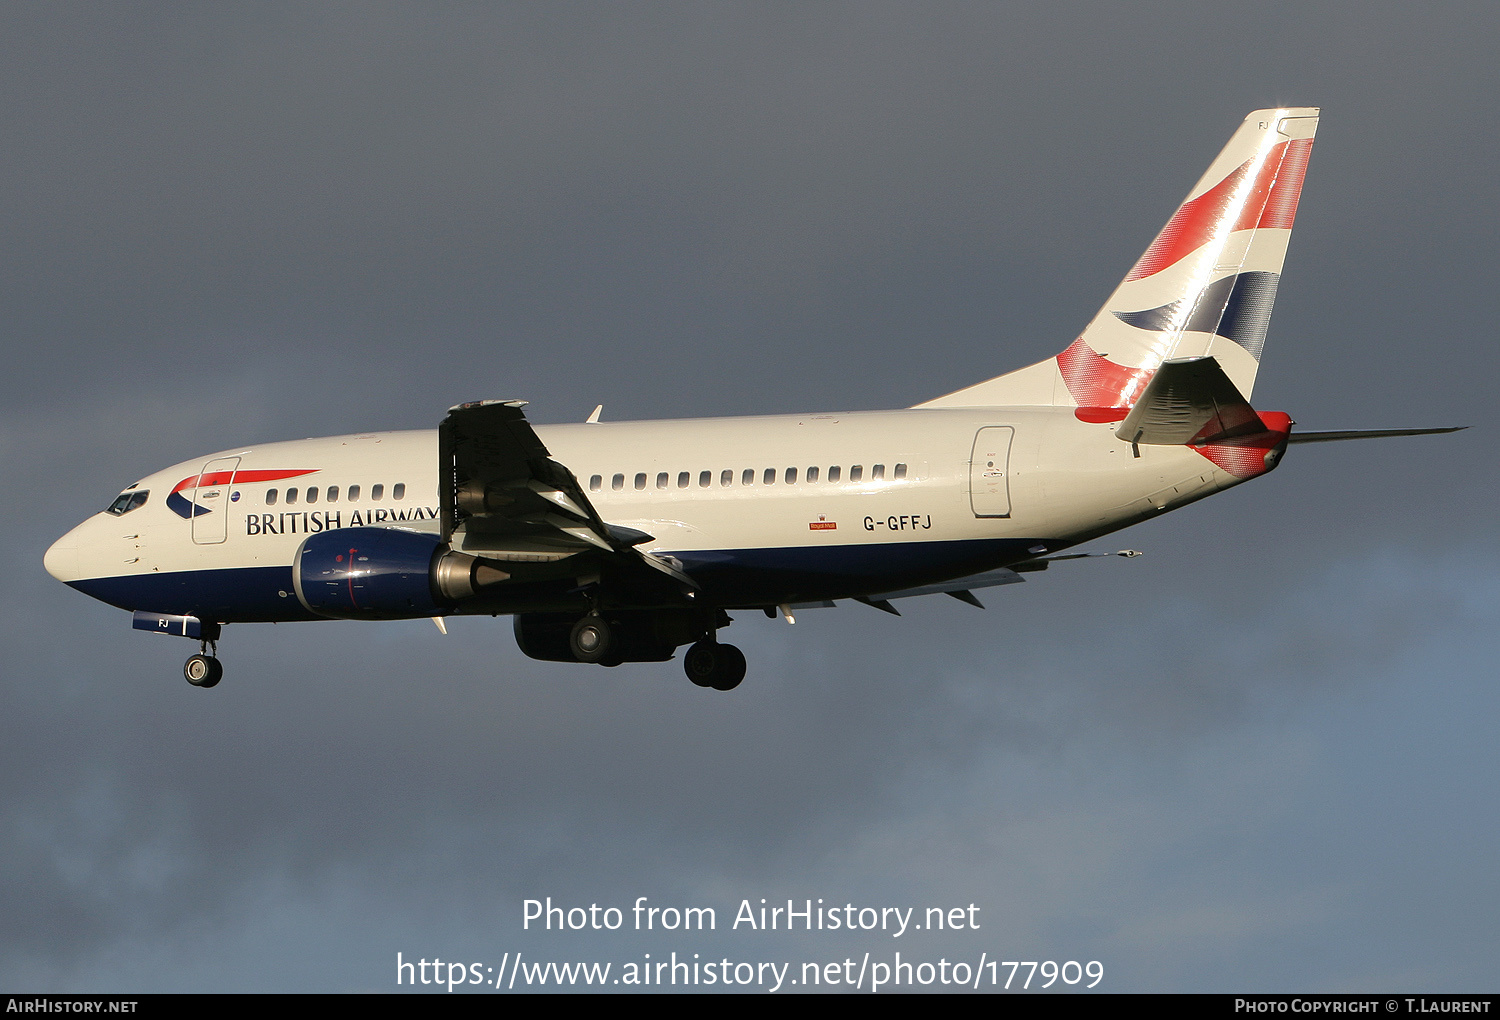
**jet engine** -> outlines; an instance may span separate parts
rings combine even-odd
[[[293,580],[297,598],[306,609],[322,617],[352,619],[391,619],[439,616],[483,586],[507,579],[509,574],[471,555],[454,551],[436,535],[391,528],[349,528],[322,532],[308,537],[300,546],[293,563]]]
[[[694,641],[696,636],[691,615],[668,610],[654,611],[604,611],[600,614],[608,634],[609,652],[598,660],[607,666],[627,662],[654,662],[671,660],[678,646]],[[548,661],[579,662],[570,645],[570,637],[579,620],[578,614],[542,613],[522,613],[514,616],[514,633],[520,650],[530,658]]]

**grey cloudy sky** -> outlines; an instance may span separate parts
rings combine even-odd
[[[0,10],[0,465],[0,608],[0,987],[31,990],[381,990],[393,988],[395,954],[488,962],[506,952],[618,961],[683,951],[742,959],[841,959],[852,953],[1103,961],[1107,990],[1492,990],[1500,941],[1496,791],[1497,475],[1488,422],[1493,377],[1499,19],[1492,5],[1155,5],[782,5],[10,5]],[[55,583],[40,567],[45,546],[144,472],[236,444],[373,429],[430,427],[458,400],[521,396],[537,422],[578,421],[599,401],[613,419],[905,406],[1055,353],[1074,337],[1248,110],[1285,103],[1324,110],[1255,401],[1315,428],[1474,424],[1458,436],[1296,448],[1275,475],[1097,544],[1145,549],[1146,558],[1062,567],[987,596],[985,614],[946,598],[911,603],[900,622],[856,605],[801,615],[795,629],[748,614],[732,628],[752,671],[732,697],[692,689],[675,663],[592,670],[525,660],[504,621],[456,620],[445,639],[428,622],[231,627],[222,686],[201,693],[179,679],[188,644],[131,633],[126,616]],[[549,895],[563,903],[713,905],[725,926],[741,898],[980,908],[981,931],[891,938],[721,932],[701,938],[521,932],[521,900]]]

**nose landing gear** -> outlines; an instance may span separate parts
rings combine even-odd
[[[218,684],[223,675],[223,668],[216,656],[219,625],[204,623],[203,628],[203,635],[200,641],[200,652],[189,657],[184,664],[183,673],[188,683],[196,687],[211,688]]]
[[[210,688],[219,683],[223,673],[222,665],[215,656],[201,653],[189,657],[184,665],[183,672],[187,681],[194,686],[202,688]]]

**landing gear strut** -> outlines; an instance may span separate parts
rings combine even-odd
[[[687,676],[695,685],[727,692],[738,686],[746,674],[746,659],[742,652],[735,646],[704,639],[691,646],[684,657],[684,670]]]

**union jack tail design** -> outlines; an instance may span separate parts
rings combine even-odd
[[[1044,404],[1075,406],[1087,421],[1119,420],[1134,405],[1157,368],[1168,359],[1214,356],[1243,397],[1251,394],[1318,121],[1317,108],[1283,108],[1251,112],[1082,334],[1057,357],[917,406],[927,407]]]

